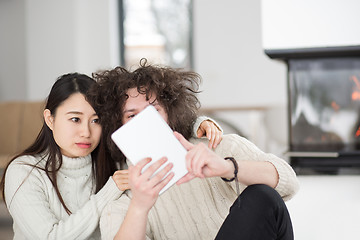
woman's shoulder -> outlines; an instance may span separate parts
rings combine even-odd
[[[23,164],[21,163],[32,164],[36,163],[43,158],[42,157],[41,155],[40,155],[24,155],[20,156],[13,160],[11,164]]]
[[[17,169],[21,168],[22,169],[33,168],[34,166],[43,167],[45,161],[43,161],[44,157],[45,156],[39,155],[34,155],[36,156],[30,155],[23,155],[18,157],[11,162],[8,167],[8,171],[10,171],[12,169]]]

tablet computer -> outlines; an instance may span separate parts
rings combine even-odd
[[[135,165],[141,160],[148,157],[152,158],[152,162],[146,166],[143,170],[162,157],[167,157],[169,162],[173,163],[173,167],[171,171],[175,174],[171,181],[160,191],[160,195],[181,178],[188,172],[186,168],[185,158],[187,151],[177,139],[172,130],[162,117],[152,105],[150,105],[117,130],[111,135],[112,139],[130,162]],[[164,164],[155,174],[163,168],[167,164]]]

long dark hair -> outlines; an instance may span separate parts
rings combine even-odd
[[[35,156],[40,154],[47,160],[44,168],[40,167],[36,164],[31,166],[45,171],[51,182],[61,203],[69,215],[71,212],[67,207],[60,193],[57,183],[57,173],[62,165],[62,155],[59,147],[55,141],[51,130],[43,120],[43,125],[34,143],[11,159],[4,172],[1,183],[3,198],[5,201],[5,177],[7,169],[11,162],[20,156],[29,155]],[[49,109],[52,115],[55,116],[57,108],[74,93],[80,93],[85,96],[90,87],[95,84],[95,80],[86,75],[77,73],[70,73],[61,76],[57,79],[52,88],[46,101],[45,109]],[[93,172],[96,168],[96,163],[98,148],[97,148],[91,153],[92,157]],[[38,163],[42,160],[41,158]]]
[[[147,64],[146,59],[141,59],[139,68],[133,71],[130,71],[122,67],[117,67],[110,70],[100,71],[93,74],[93,78],[98,82],[88,91],[88,98],[98,115],[103,131],[102,147],[107,147],[108,151],[104,150],[109,155],[105,162],[99,162],[99,168],[103,169],[102,174],[108,178],[116,169],[116,163],[121,165],[125,163],[125,157],[113,142],[110,136],[116,129],[122,126],[123,109],[128,98],[127,91],[132,88],[137,88],[138,93],[145,94],[149,99],[153,93],[158,101],[165,110],[168,116],[168,123],[171,128],[181,133],[187,139],[192,136],[193,125],[198,115],[198,110],[200,103],[196,95],[201,78],[197,73],[163,66]]]

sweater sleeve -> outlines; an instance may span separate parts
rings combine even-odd
[[[193,132],[194,130],[193,135],[195,137],[197,137],[197,131],[199,128],[201,123],[204,121],[208,120],[214,123],[222,133],[223,131],[223,130],[219,124],[213,119],[209,117],[205,116],[199,116],[196,120],[193,127]]]
[[[277,185],[275,189],[281,196],[285,201],[290,199],[298,192],[299,188],[299,182],[297,177],[294,171],[290,165],[284,160],[270,153],[266,153],[259,149],[256,145],[244,138],[235,134],[231,134],[223,138],[222,144],[230,146],[230,151],[235,159],[240,160],[266,161],[272,163],[276,169],[279,176],[279,180]]]
[[[100,224],[101,238],[103,240],[110,240],[114,239],[115,235],[119,230],[121,225],[125,218],[131,199],[124,193],[120,198],[112,202],[107,205],[102,213],[100,220]],[[147,224],[146,231],[146,240],[151,240],[152,238],[150,231],[149,223]]]
[[[58,209],[63,209],[44,171],[22,163],[17,163],[13,162],[9,167],[6,173],[5,196],[8,209],[13,219],[27,239],[87,239],[94,231],[98,225],[101,213],[107,203],[119,197],[121,193],[118,189],[114,181],[110,178],[102,189],[96,195],[89,195],[89,201],[84,204],[81,208],[69,215]],[[54,209],[58,211],[63,216],[59,216],[54,213]]]

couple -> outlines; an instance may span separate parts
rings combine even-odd
[[[225,135],[219,145],[213,151],[208,147],[206,139],[191,139],[191,127],[196,118],[199,104],[196,95],[200,78],[198,74],[164,67],[152,66],[142,62],[140,68],[132,72],[120,67],[95,74],[99,88],[89,93],[89,99],[99,116],[113,154],[125,164],[129,166],[129,184],[132,191],[125,191],[118,200],[112,202],[104,209],[100,222],[102,239],[155,239],[293,239],[292,225],[285,205],[282,199],[290,199],[298,190],[298,182],[294,172],[286,162],[271,154],[266,154],[246,139],[236,135]],[[132,167],[110,139],[111,133],[144,109],[151,103],[174,131],[177,138],[188,151],[186,158],[186,165],[189,172],[186,176],[160,196],[158,194],[172,176],[171,172],[163,181],[162,179],[171,169],[171,164],[166,164],[166,159],[145,159]],[[162,164],[167,166],[154,177],[150,177]],[[239,198],[235,188],[238,180],[242,192]],[[142,169],[151,161],[156,162],[142,173]],[[114,109],[120,109],[114,116]]]
[[[63,90],[49,96],[44,116],[44,126],[35,144],[14,159],[7,169],[3,182],[6,202],[14,221],[15,238],[57,238],[78,239],[101,238],[97,233],[99,218],[102,239],[183,239],[293,239],[291,221],[283,200],[290,199],[298,190],[298,182],[294,172],[286,162],[271,154],[264,153],[246,139],[236,135],[225,136],[213,152],[209,149],[207,140],[191,138],[193,129],[198,129],[199,123],[195,124],[199,102],[196,96],[199,77],[196,73],[148,65],[143,61],[140,67],[132,73],[120,67],[107,71],[98,72],[94,76],[97,82],[80,75],[69,82],[77,82],[77,92],[63,96]],[[162,181],[162,176],[171,171],[171,165],[167,165],[155,178],[148,179],[157,168],[167,163],[165,159],[145,159],[135,166],[129,164],[110,138],[110,134],[149,105],[153,105],[176,133],[178,139],[188,151],[186,162],[189,174],[159,197],[158,192],[172,178],[171,173]],[[150,161],[155,161],[154,165],[142,173],[142,168]],[[241,192],[239,199],[236,190],[238,180]],[[82,78],[88,79],[86,87],[81,86]],[[214,139],[215,133],[206,132],[208,138]],[[113,172],[117,169],[127,169],[128,164],[130,169]]]

